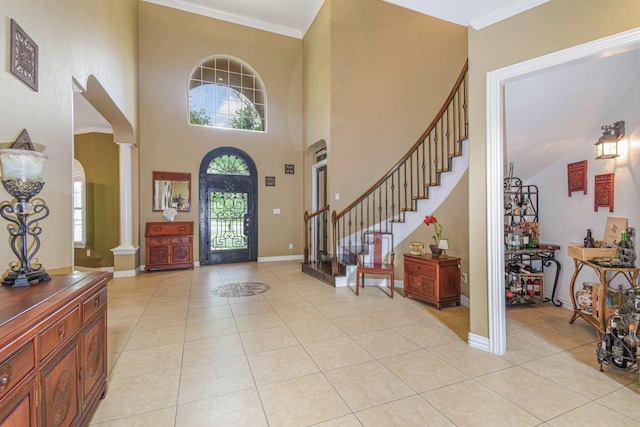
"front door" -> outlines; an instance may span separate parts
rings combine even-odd
[[[200,175],[200,265],[257,261],[257,184],[255,166],[249,156],[243,151],[228,147],[211,151],[202,161]]]

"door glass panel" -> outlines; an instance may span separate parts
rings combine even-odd
[[[247,249],[247,237],[245,229],[248,210],[248,193],[210,192],[210,250],[217,251]]]

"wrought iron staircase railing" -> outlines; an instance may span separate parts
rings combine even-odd
[[[453,158],[462,154],[462,141],[467,138],[468,124],[467,100],[468,94],[467,62],[464,66],[451,92],[436,116],[411,149],[382,177],[359,197],[340,212],[333,211],[331,215],[331,254],[332,274],[338,275],[344,264],[351,264],[360,246],[362,233],[368,230],[392,231],[393,222],[404,222],[406,212],[417,210],[417,201],[429,198],[429,188],[440,185],[440,177],[442,173],[451,170]],[[321,253],[320,249],[312,248],[313,240],[308,237],[314,234],[314,227],[323,221],[311,221],[319,215],[327,216],[329,207],[325,206],[319,211],[309,214],[305,211],[305,264],[310,261],[309,252]]]

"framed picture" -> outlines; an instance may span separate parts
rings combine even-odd
[[[13,74],[35,91],[38,92],[38,46],[15,21],[11,18],[11,35],[10,58],[10,71]]]
[[[266,176],[265,179],[265,186],[274,186],[276,185],[275,180],[275,176]]]
[[[609,207],[609,212],[614,212],[614,173],[609,174],[595,175],[594,179],[595,183],[594,188],[594,211],[597,211],[599,207]]]
[[[292,164],[285,164],[285,174],[294,174],[294,165]]]
[[[577,162],[568,164],[567,166],[568,180],[568,195],[571,196],[572,192],[579,191],[583,191],[583,194],[587,195],[587,160]]]

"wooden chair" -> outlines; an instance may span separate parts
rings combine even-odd
[[[357,260],[356,295],[359,295],[360,280],[364,289],[364,282],[365,274],[386,275],[390,276],[390,297],[393,298],[394,290],[394,253],[393,234],[389,232],[365,232],[362,236],[362,250],[358,253]],[[386,262],[385,261],[384,252],[385,248],[388,252]]]

